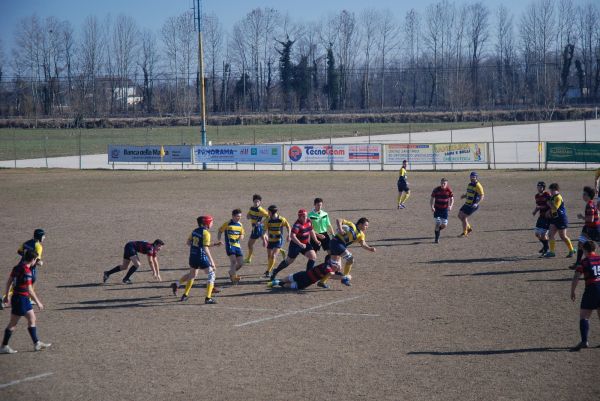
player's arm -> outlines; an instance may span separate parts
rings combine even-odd
[[[299,246],[304,249],[306,246],[305,244],[301,243],[299,239],[297,238],[296,234],[293,229],[290,234],[291,241],[295,243]]]
[[[291,227],[289,223],[286,218],[286,220],[284,222],[284,227],[287,229],[286,242],[290,242],[291,234]],[[283,236],[283,231],[282,234]]]
[[[224,223],[219,229],[217,233],[217,241],[216,245],[218,246],[222,244],[221,238],[227,224],[228,223]]]
[[[343,230],[342,225],[344,220],[342,219],[337,218],[336,221],[336,228],[338,233],[343,234]]]
[[[23,256],[24,254],[24,248],[22,244],[18,249],[17,252],[20,256]]]
[[[320,245],[320,242],[314,229],[310,231],[310,236],[313,241],[317,244]],[[324,237],[323,235],[322,237]]]
[[[575,291],[581,274],[579,271],[575,271],[572,279],[571,286],[571,294],[570,296],[572,301],[574,302],[576,298]]]
[[[370,252],[376,252],[376,249],[373,247],[368,245],[366,241],[364,240],[360,240],[359,243],[360,246],[364,249]]]
[[[481,203],[484,200],[485,196],[483,188],[479,182],[475,189],[479,196],[479,200],[478,202],[473,204],[474,207],[478,207],[476,206]]]
[[[39,298],[35,292],[35,291],[31,282],[30,282],[28,286],[28,290],[31,298],[36,302],[39,309],[42,310],[44,309],[44,306]]]
[[[43,248],[40,242],[36,242],[35,246],[35,250],[38,255],[36,261],[32,264],[37,267],[41,267],[43,264],[42,256],[43,252]]]
[[[190,235],[187,240],[186,243],[186,244],[189,248],[192,244],[192,235]]]
[[[430,206],[432,211],[435,211],[435,207],[434,206],[435,202],[435,198],[433,194],[430,199]]]
[[[448,209],[451,210],[452,210],[452,208],[454,204],[454,196],[451,196],[449,200]]]
[[[12,272],[11,273],[9,276],[5,285],[5,289],[3,302],[7,304],[10,304],[10,298],[9,296],[12,285],[14,280]]]

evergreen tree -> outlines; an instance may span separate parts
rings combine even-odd
[[[324,87],[324,92],[327,96],[330,110],[337,110],[339,106],[339,94],[340,84],[339,73],[335,66],[335,60],[332,48],[332,44],[331,43],[327,51],[327,83]]]

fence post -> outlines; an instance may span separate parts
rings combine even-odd
[[[380,153],[381,165],[381,171],[384,171],[384,156],[386,152],[385,153],[385,148],[386,144],[381,143],[380,146],[381,155]]]
[[[284,154],[285,149],[285,145],[283,144],[282,143],[281,147],[282,167],[282,171],[285,171],[285,152]]]
[[[543,147],[541,140],[541,134],[539,128],[538,131],[538,154],[538,170],[541,170],[541,163]]]
[[[488,170],[491,170],[491,164],[490,153],[490,149],[489,142],[487,142],[486,145],[486,151],[488,163]]]
[[[45,160],[46,168],[48,168],[48,162],[47,145],[47,138],[48,140],[47,134],[45,134],[44,139],[44,150]]]
[[[333,171],[334,167],[333,166],[333,155],[332,138],[330,133],[330,142],[329,142],[331,153],[329,157],[330,161],[330,171]]]
[[[16,130],[13,130],[13,145],[14,163],[14,168],[17,168],[17,153],[16,134]]]
[[[493,121],[491,127],[492,138],[493,154],[493,158],[494,170],[498,169],[497,168],[496,163],[496,156],[495,141],[495,137]]]
[[[82,167],[82,135],[81,128],[79,128],[78,144],[79,152],[79,168],[81,171]]]
[[[587,144],[587,120],[584,120],[584,144]],[[584,168],[586,171],[588,167],[587,162],[587,155],[584,152],[585,161]]]
[[[450,145],[449,150],[452,151],[453,137],[453,129],[450,129]],[[454,166],[453,157],[451,160],[451,170],[454,170]]]

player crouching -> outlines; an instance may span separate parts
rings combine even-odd
[[[336,275],[334,274],[340,272],[341,268],[339,262],[329,258],[327,258],[325,262],[315,266],[312,268],[305,271],[301,271],[282,279],[274,279],[268,282],[267,287],[272,288],[278,286],[289,289],[300,290],[304,289],[312,285],[325,278],[333,277],[336,279],[342,280],[342,275]]]

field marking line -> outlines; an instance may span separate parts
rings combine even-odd
[[[4,388],[24,382],[38,379],[52,375],[53,375],[53,372],[48,372],[41,374],[37,375],[28,377],[18,380],[14,380],[10,382],[4,384],[0,384],[0,389]]]
[[[236,327],[241,327],[254,324],[261,323],[267,321],[289,316],[301,313],[305,313],[314,310],[341,303],[346,302],[363,297],[363,295],[358,295],[360,296],[356,296],[319,305],[305,309],[294,311],[273,316],[254,320],[239,324],[233,326]]]
[[[181,307],[200,307],[204,309],[218,309],[237,310],[241,311],[264,312],[277,312],[282,311],[278,309],[268,308],[261,308],[239,307],[218,306],[210,305],[196,305],[184,304],[182,305],[175,305]],[[363,313],[341,312],[320,312],[308,311],[310,312],[304,312],[308,314],[321,315],[351,316],[381,317],[381,314]],[[299,312],[296,310],[283,310],[284,313]],[[301,312],[305,310],[301,310]]]

